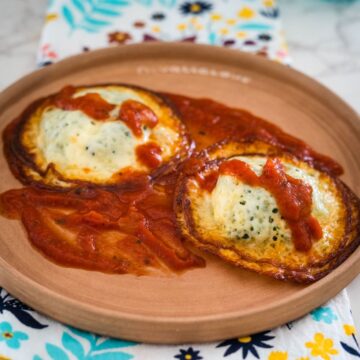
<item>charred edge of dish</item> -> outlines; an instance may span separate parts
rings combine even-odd
[[[32,156],[27,152],[21,144],[21,137],[23,130],[23,128],[32,113],[48,99],[48,97],[43,97],[31,103],[20,115],[20,116],[12,120],[6,127],[3,132],[4,153],[12,173],[21,183],[28,185],[32,182],[27,175],[24,169],[28,168],[43,175],[43,171],[37,167]]]
[[[353,251],[357,248],[360,243],[360,201],[358,197],[352,192],[348,186],[339,180],[344,190],[343,191],[344,196],[343,198],[346,203],[346,233],[340,246],[336,253],[333,257],[331,264],[332,266],[330,270],[340,265],[346,258],[350,256]],[[340,257],[335,255],[340,254]]]
[[[194,175],[185,176],[178,179],[179,183],[175,191],[175,210],[176,214],[180,214],[180,219],[181,224],[178,224],[183,235],[194,244],[216,255],[229,260],[219,254],[219,249],[230,250],[236,254],[240,260],[246,261],[250,263],[261,264],[266,264],[281,269],[282,275],[276,276],[274,272],[268,271],[263,272],[283,280],[292,280],[303,283],[309,283],[318,280],[326,275],[331,271],[338,266],[357,248],[360,243],[360,201],[352,191],[340,180],[335,177],[325,173],[324,175],[328,177],[334,184],[341,198],[343,206],[345,206],[346,219],[345,220],[345,233],[339,246],[336,251],[317,263],[309,264],[306,271],[301,268],[290,268],[276,262],[265,259],[255,260],[251,257],[241,254],[231,246],[225,246],[217,247],[209,243],[202,238],[196,229],[196,225],[194,221],[190,201],[187,197],[187,184]],[[357,212],[355,233],[352,230],[352,224],[354,217],[353,208],[354,204]],[[213,163],[225,160],[224,158],[213,160]],[[311,270],[320,270],[315,273],[311,273]],[[245,154],[248,155],[266,155],[264,154]],[[328,267],[321,271],[326,265]]]
[[[270,145],[281,149],[281,150],[289,153],[295,157],[307,163],[314,168],[322,172],[328,173],[330,175],[334,176],[338,176],[344,173],[343,167],[337,162],[326,155],[323,155],[316,151],[304,141],[299,139],[295,139],[304,147],[304,151],[310,151],[312,155],[310,160],[305,157],[301,158],[296,155],[296,150],[298,149],[298,145],[294,147],[277,142],[278,143],[274,143],[270,140],[263,139],[261,140]],[[326,165],[326,160],[330,161],[334,164],[336,164],[336,168],[332,171]],[[258,139],[256,135],[250,135],[245,138],[245,141],[253,141]],[[289,136],[281,128],[277,128],[279,129],[283,135]],[[253,116],[261,120],[261,118]],[[295,138],[294,137],[290,135],[291,138]]]
[[[335,181],[338,174],[335,174],[330,171],[322,166],[318,166],[314,161],[310,160],[303,159],[292,152],[286,147],[281,144],[275,144],[271,142],[259,139],[255,136],[251,136],[243,139],[235,139],[231,137],[228,137],[225,139],[212,145],[206,149],[210,159],[213,155],[217,156],[216,152],[223,149],[226,151],[227,147],[235,144],[239,145],[239,149],[232,154],[227,157],[219,157],[223,159],[238,156],[257,156],[255,155],[273,157],[279,156],[284,157],[284,156],[294,160],[306,163],[310,167],[318,171],[322,174],[326,175]],[[260,152],[249,151],[248,153],[245,146],[258,145],[263,147]],[[309,149],[314,152],[314,151],[304,143]]]
[[[252,134],[240,139],[239,139],[234,136],[229,136],[222,140],[208,147],[207,149],[210,156],[214,153],[227,145],[234,143],[243,146],[250,145],[259,142],[268,146],[268,149],[264,149],[264,154],[271,154],[275,155],[282,154],[286,153],[299,160],[303,161],[313,168],[327,174],[331,176],[338,176],[343,174],[343,169],[341,165],[336,162],[326,155],[322,155],[314,150],[308,145],[304,142],[298,139],[302,144],[305,148],[311,151],[313,155],[311,159],[302,158],[296,154],[296,148],[293,149],[290,147],[277,142],[276,143],[269,140],[263,139],[259,139],[256,134]],[[324,160],[326,159],[330,160],[337,165],[338,170],[334,171],[329,170],[324,164]],[[284,132],[280,129],[284,134]]]
[[[150,174],[151,180],[155,180],[162,176],[170,173],[176,170],[181,163],[191,157],[195,147],[195,143],[187,132],[182,134],[180,133],[182,140],[180,144],[180,151],[177,153],[166,162],[159,167],[153,170]],[[180,123],[184,126],[186,125]]]

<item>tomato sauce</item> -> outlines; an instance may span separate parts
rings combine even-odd
[[[162,151],[161,147],[155,143],[149,142],[142,145],[137,146],[136,150],[136,154],[139,161],[145,165],[150,169],[154,169],[158,167],[161,163],[162,159],[161,155]]]
[[[220,174],[225,174],[235,176],[248,185],[262,187],[271,193],[275,199],[279,208],[280,213],[290,227],[295,248],[299,251],[307,251],[311,249],[313,240],[319,240],[322,236],[322,230],[320,225],[316,218],[311,215],[312,205],[312,189],[310,185],[304,183],[302,180],[296,179],[286,174],[282,165],[278,158],[269,158],[265,164],[261,175],[259,176],[251,169],[249,165],[240,160],[230,160],[222,163],[217,172],[212,175],[214,177]]]
[[[162,191],[155,190],[148,185],[144,188],[125,191],[111,191],[86,187],[64,192],[56,192],[28,187],[3,193],[0,198],[1,213],[10,218],[21,218],[32,244],[50,258],[59,264],[112,273],[132,273],[140,275],[147,273],[149,268],[178,272],[189,268],[205,266],[204,260],[191,252],[184,246],[175,226],[175,216],[172,210],[172,195],[168,184],[163,184]]]
[[[105,120],[109,117],[109,113],[115,108],[116,105],[110,104],[103,99],[99,94],[93,93],[88,93],[82,96],[74,97],[72,96],[76,93],[76,88],[72,86],[67,86],[60,91],[53,99],[53,104],[57,107],[63,110],[80,110],[89,116],[96,120]]]
[[[170,94],[163,94],[173,102],[187,128],[195,142],[198,150],[205,148],[217,142],[227,138],[250,140],[256,139],[265,141],[279,147],[284,150],[288,151],[297,157],[309,163],[319,170],[327,172],[333,175],[341,175],[343,171],[342,167],[336,162],[329,157],[319,154],[312,149],[304,142],[282,131],[279,127],[244,110],[229,107],[209,99],[196,99],[178,95]]]
[[[90,117],[96,120],[107,120],[110,116],[110,112],[115,109],[115,105],[109,103],[96,93],[88,93],[81,96],[73,97],[76,92],[76,88],[73,86],[67,86],[54,96],[51,102],[54,106],[64,110],[80,110]],[[145,126],[152,128],[157,125],[158,119],[155,113],[146,105],[134,100],[127,100],[122,103],[119,111],[118,120],[125,122],[127,126],[131,129],[134,135],[138,137],[142,137],[142,127]]]
[[[205,266],[205,262],[185,245],[177,230],[173,204],[176,179],[180,171],[199,166],[194,158],[190,158],[185,166],[179,166],[166,175],[144,181],[135,181],[124,189],[95,187],[83,184],[72,190],[47,190],[34,186],[8,191],[0,195],[0,213],[8,218],[21,219],[32,244],[50,259],[62,265],[112,273],[132,273],[140,275],[153,271],[181,271],[191,268]],[[342,168],[334,161],[315,152],[303,142],[285,133],[277,127],[245,111],[231,108],[207,99],[196,99],[170,94],[164,94],[175,106],[198,150],[227,138],[265,140],[290,152],[319,169],[334,175],[342,174]],[[285,175],[280,165],[271,160],[267,165],[264,177],[256,178],[248,170],[245,181],[253,181],[269,189],[276,197],[283,215],[289,212],[288,218],[298,249],[307,250],[313,240],[321,237],[321,231],[316,220],[309,215],[311,190],[304,184]],[[71,100],[75,88],[69,87],[53,98],[55,106],[69,110],[79,109],[95,119],[104,121],[114,106],[92,93]],[[133,101],[127,101],[121,106],[119,114],[136,136],[141,136],[142,126],[156,127],[157,119],[152,110]],[[150,168],[156,168],[161,160],[161,150],[148,143],[137,149],[137,156]],[[210,192],[217,178],[213,176],[202,180]],[[283,191],[281,181],[285,181],[287,191]],[[15,126],[8,131],[17,131]]]
[[[148,126],[150,129],[157,125],[158,119],[155,113],[147,106],[137,101],[131,100],[127,100],[122,103],[119,113],[119,119],[125,122],[125,123],[132,131],[135,136],[140,137],[142,136],[142,126]]]

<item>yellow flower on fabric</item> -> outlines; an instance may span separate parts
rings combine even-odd
[[[12,360],[10,358],[2,355],[0,355],[0,360]]]
[[[181,31],[185,30],[187,27],[187,25],[183,23],[177,25],[177,29]]]
[[[242,39],[246,37],[247,35],[247,33],[243,31],[238,32],[236,33],[236,37]]]
[[[159,26],[153,26],[151,30],[154,32],[160,32],[161,30]]]
[[[238,12],[238,16],[241,18],[246,19],[250,19],[254,17],[255,15],[255,11],[252,9],[248,7],[244,7]]]
[[[295,359],[297,360],[310,360],[310,358],[308,357],[301,357],[299,358]]]
[[[345,324],[343,326],[344,331],[346,335],[350,336],[356,333],[356,330],[354,326],[353,325]]]
[[[338,354],[338,350],[334,348],[333,347],[333,340],[329,338],[325,338],[323,334],[321,333],[316,333],[314,336],[314,342],[306,342],[305,345],[307,348],[311,349],[311,355],[314,356],[319,356],[324,360],[331,360],[331,359],[330,355],[334,355]]]
[[[282,42],[280,45],[281,48],[286,51],[288,50],[288,46],[286,42]]]
[[[45,22],[47,23],[55,20],[59,17],[57,13],[48,13],[45,18]]]
[[[236,23],[236,19],[229,19],[226,21],[228,25],[235,25]]]
[[[274,7],[275,5],[275,0],[263,0],[263,5],[267,7]]]
[[[213,13],[210,17],[212,21],[219,21],[223,18],[222,17],[221,15],[217,13]]]
[[[193,3],[192,5],[191,3],[190,9],[192,13],[196,13],[200,11],[201,10],[201,6],[199,4],[195,3]]]
[[[288,353],[286,352],[276,351],[272,351],[269,355],[268,360],[287,360],[288,358]]]
[[[226,35],[230,32],[229,31],[227,28],[223,28],[219,30],[219,33],[222,35]]]
[[[251,336],[246,336],[244,337],[238,338],[238,342],[243,343],[250,343],[252,340]]]

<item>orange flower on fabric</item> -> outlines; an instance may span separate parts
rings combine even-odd
[[[161,30],[159,26],[154,26],[151,28],[152,32],[160,32]]]
[[[288,353],[286,352],[277,351],[273,351],[269,354],[268,359],[269,360],[288,360]]]
[[[177,25],[177,29],[181,31],[185,30],[187,27],[187,25],[183,23]]]
[[[329,355],[336,355],[338,354],[338,350],[334,348],[333,347],[334,343],[332,339],[328,338],[325,338],[323,334],[321,333],[316,333],[314,336],[314,342],[308,342],[304,344],[307,348],[311,349],[311,355],[314,356],[319,356],[324,360],[331,360],[331,356]]]
[[[236,19],[231,19],[233,18],[229,19],[225,22],[229,25],[235,25],[236,23]]]
[[[236,33],[236,37],[242,39],[246,37],[247,35],[247,33],[243,31],[238,32]]]
[[[219,30],[219,33],[222,35],[226,35],[230,32],[229,31],[227,28],[223,28]]]
[[[344,331],[347,336],[350,336],[356,333],[356,330],[354,326],[353,325],[345,324],[343,326]]]
[[[269,7],[274,7],[275,5],[275,0],[263,0],[263,2],[264,6]]]
[[[132,39],[131,35],[130,34],[125,32],[120,32],[116,31],[108,34],[108,39],[109,43],[125,44],[128,41]]]
[[[45,22],[47,23],[55,20],[59,18],[57,17],[59,17],[57,13],[48,13],[45,18]]]
[[[211,18],[212,21],[219,21],[223,18],[222,17],[219,13],[213,13],[210,18]]]

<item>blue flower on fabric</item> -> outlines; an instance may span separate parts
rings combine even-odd
[[[185,15],[199,15],[205,12],[210,11],[213,7],[211,3],[209,3],[202,1],[196,1],[194,2],[187,2],[183,3],[180,7],[180,11]]]
[[[270,8],[268,9],[260,10],[259,13],[265,17],[269,18],[273,18],[274,19],[279,17],[279,13],[280,13],[278,8]]]
[[[29,338],[27,334],[23,332],[19,331],[14,332],[10,323],[8,322],[1,322],[0,325],[0,341],[5,341],[7,346],[13,349],[17,349],[20,348],[20,341],[25,340]]]
[[[317,308],[311,312],[312,319],[319,322],[322,321],[328,324],[330,324],[335,320],[337,320],[337,316],[334,314],[333,310],[329,307],[321,307]]]
[[[191,347],[190,346],[187,350],[181,349],[180,350],[180,354],[173,356],[176,358],[180,360],[200,360],[204,358],[201,356],[199,356],[200,351],[196,351]]]
[[[64,331],[61,340],[61,345],[58,344],[46,343],[45,348],[48,355],[46,359],[57,360],[68,360],[72,359],[81,360],[129,360],[133,358],[133,355],[122,350],[125,348],[137,345],[137,343],[109,338],[105,338],[94,334],[83,331],[70,327],[68,327],[69,332]],[[32,360],[45,360],[37,354]]]
[[[8,311],[13,315],[23,324],[29,327],[36,329],[42,329],[47,327],[49,325],[41,324],[32,314],[32,309],[23,303],[18,300],[14,298],[8,293],[4,289],[0,288],[0,314],[4,313],[4,311]],[[43,65],[49,65],[44,63]]]

